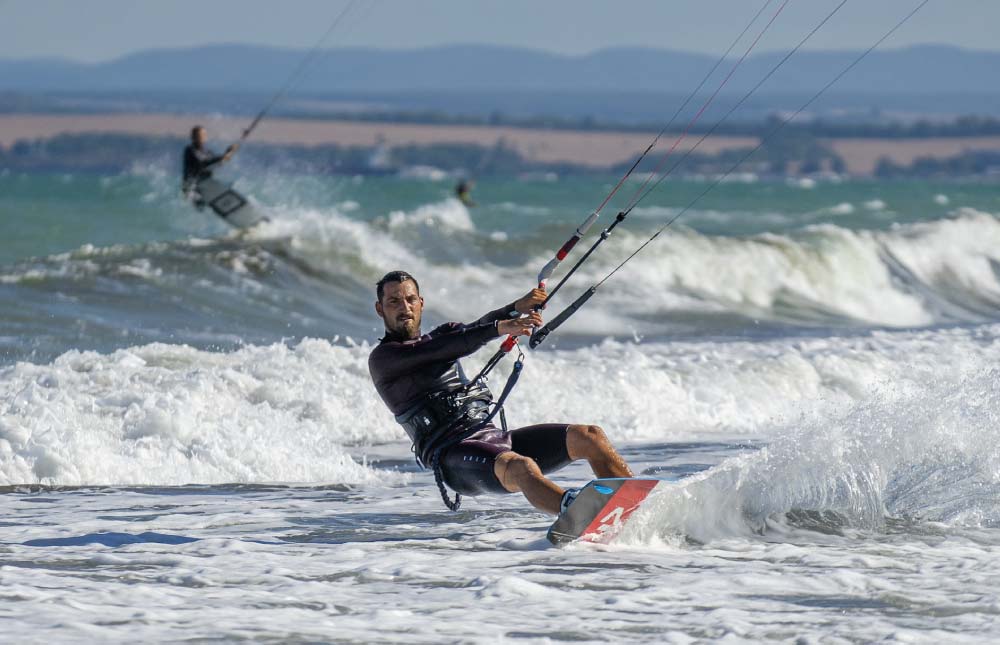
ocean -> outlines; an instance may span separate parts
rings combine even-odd
[[[386,271],[403,268],[417,277],[426,300],[425,326],[474,318],[525,293],[550,255],[610,190],[617,178],[540,176],[478,180],[471,210],[451,196],[453,181],[425,169],[400,177],[337,177],[230,171],[272,220],[243,234],[180,200],[172,161],[113,176],[0,173],[0,616],[5,640],[65,642],[193,641],[470,643],[513,642],[991,642],[1000,628],[1000,384],[1000,192],[996,184],[954,181],[763,180],[743,175],[720,185],[605,284],[577,315],[527,356],[523,375],[507,406],[512,425],[557,421],[600,424],[638,473],[678,480],[656,492],[613,545],[553,547],[544,539],[550,519],[517,495],[469,498],[457,514],[444,509],[431,475],[415,466],[403,433],[376,395],[367,373],[367,355],[382,333],[373,309],[375,281]],[[708,186],[710,178],[671,179],[645,200],[549,305],[549,318],[604,275]],[[589,480],[586,465],[576,463],[555,475],[564,486]],[[464,361],[474,371],[490,356],[490,347]],[[597,225],[612,221],[614,201]]]

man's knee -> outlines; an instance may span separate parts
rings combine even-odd
[[[511,492],[520,492],[525,479],[539,478],[543,477],[542,471],[533,459],[513,452],[508,452],[498,457],[495,470],[498,479],[505,489]]]
[[[567,436],[567,445],[571,457],[577,458],[586,457],[594,450],[602,450],[609,446],[607,436],[601,427],[596,425],[572,425],[568,427]]]

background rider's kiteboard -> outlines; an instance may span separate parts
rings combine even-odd
[[[574,541],[607,544],[618,534],[630,517],[657,486],[672,483],[666,480],[647,478],[610,478],[593,480],[584,487],[566,511],[560,514],[549,530],[547,536],[554,545],[561,545]]]
[[[197,182],[195,190],[204,204],[208,206],[217,214],[233,226],[239,228],[250,228],[262,222],[269,221],[267,217],[258,211],[245,197],[230,186],[212,178],[206,178]]]

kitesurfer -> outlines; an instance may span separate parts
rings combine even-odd
[[[461,179],[455,188],[455,195],[468,209],[477,205],[471,198],[471,191],[473,186],[473,182],[469,180]]]
[[[413,442],[413,450],[422,464],[439,468],[442,481],[459,494],[522,492],[533,506],[549,513],[560,513],[575,496],[575,490],[566,491],[544,476],[576,460],[587,459],[597,477],[631,477],[630,469],[611,444],[602,429],[596,425],[542,424],[505,431],[490,423],[482,424],[493,396],[483,383],[470,383],[458,361],[503,335],[526,336],[543,323],[537,308],[545,299],[545,290],[538,287],[511,304],[491,312],[471,324],[449,322],[421,335],[421,321],[424,302],[415,278],[402,270],[386,274],[377,284],[375,309],[385,325],[385,335],[369,356],[369,368],[376,390]]]
[[[239,143],[231,144],[222,155],[218,155],[206,147],[207,135],[206,129],[202,126],[196,124],[191,131],[191,143],[185,148],[183,156],[183,176],[182,189],[185,195],[194,198],[196,205],[202,206],[200,198],[197,194],[197,182],[211,177],[213,168],[229,160],[239,148]]]

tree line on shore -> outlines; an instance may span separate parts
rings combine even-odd
[[[546,162],[529,159],[501,139],[496,145],[486,146],[464,143],[443,143],[388,146],[297,145],[249,144],[239,153],[239,164],[247,170],[277,169],[281,171],[339,175],[388,174],[413,166],[429,166],[456,173],[511,176],[537,172],[555,172],[561,174],[621,173],[631,164],[630,160],[605,168],[566,162]],[[20,140],[5,149],[0,146],[0,168],[14,171],[119,173],[144,163],[180,164],[180,153],[186,142],[184,138],[111,133],[60,134],[46,139]],[[845,164],[824,139],[799,128],[785,128],[767,139],[761,147],[748,157],[749,147],[726,149],[713,154],[676,152],[666,167],[674,175],[717,174],[727,172],[742,161],[736,170],[774,176],[806,175],[822,172],[845,173]],[[877,165],[874,175],[883,177],[1000,176],[1000,151],[969,150],[950,158],[920,158],[909,164],[898,164],[884,157]],[[647,167],[639,170],[652,170],[655,157]]]
[[[298,113],[287,117],[308,119],[316,118],[359,122],[431,125],[503,126],[520,128],[596,132],[616,132],[657,133],[663,127],[663,123],[627,122],[599,119],[591,116],[577,117],[564,117],[548,115],[525,116],[511,115],[497,111],[486,116],[460,115],[434,110],[409,110],[393,111],[378,110],[365,112],[356,111],[318,114]],[[876,110],[855,120],[832,120],[825,118],[803,118],[787,124],[782,128],[800,135],[822,138],[896,139],[1000,136],[1000,119],[989,116],[967,115],[949,119],[918,118],[908,121],[882,118]],[[710,121],[695,123],[686,129],[693,135],[700,135],[710,132],[718,136],[761,137],[772,131],[781,118],[777,113],[759,120],[736,120],[717,123]],[[686,127],[686,119],[678,118],[678,130]]]

